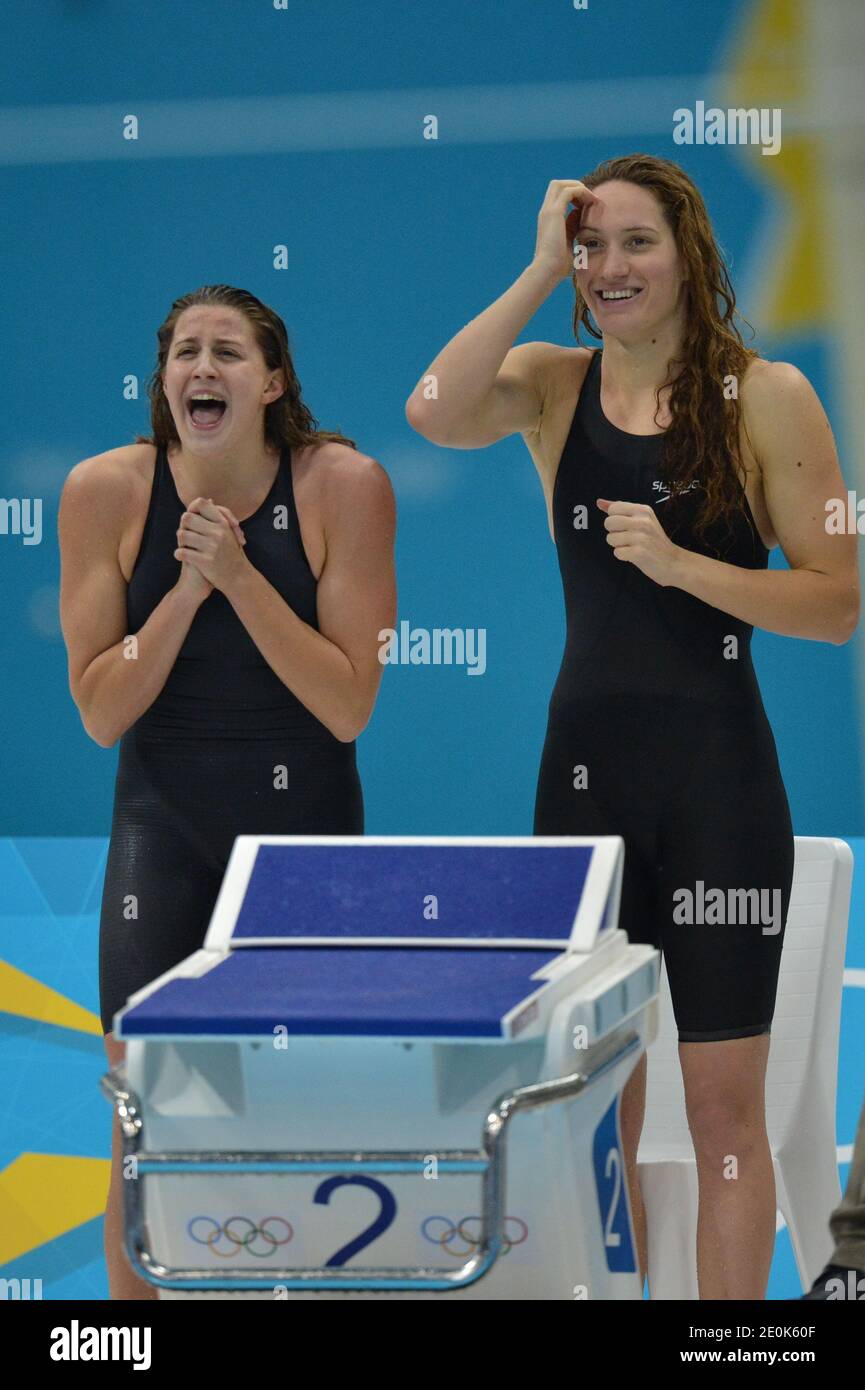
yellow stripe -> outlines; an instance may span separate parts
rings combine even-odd
[[[814,331],[830,321],[830,294],[822,257],[815,254],[819,215],[825,216],[827,192],[822,174],[819,137],[786,134],[784,120],[800,111],[811,98],[808,47],[808,18],[802,0],[759,0],[749,12],[740,32],[735,58],[725,79],[724,103],[731,108],[777,108],[782,110],[782,142],[778,155],[764,156],[758,146],[741,146],[739,151],[747,161],[750,172],[769,180],[782,203],[783,225],[762,269],[763,285],[759,306],[750,315],[743,305],[746,317],[759,320],[759,329],[779,334]]]
[[[110,1176],[110,1160],[24,1152],[0,1174],[0,1266],[21,1257],[104,1213],[107,1200]]]
[[[6,962],[0,961],[0,1011],[37,1021],[47,1023],[81,1032],[102,1036],[103,1032],[99,1016],[71,1000],[66,996]]]

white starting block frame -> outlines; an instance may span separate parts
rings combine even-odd
[[[619,1095],[641,1054],[656,1035],[660,955],[651,946],[631,945],[617,925],[624,851],[622,837],[240,837],[236,839],[203,948],[135,994],[114,1019],[114,1034],[126,1043],[126,1063],[101,1079],[120,1119],[124,1172],[133,1158],[137,1179],[124,1182],[125,1245],[131,1265],[166,1297],[377,1297],[561,1298],[624,1299],[641,1297],[619,1129]],[[300,1217],[236,1215],[243,1209],[278,1209],[287,1175],[307,1190]],[[441,1214],[440,1177],[459,1205],[480,1201],[479,1215],[457,1219]],[[288,1266],[277,1252],[296,1237],[313,1262]],[[438,1243],[458,1266],[429,1265],[422,1241]],[[347,1266],[358,1252],[372,1248],[380,1263]],[[428,1146],[390,1147],[406,1135],[430,1137]],[[355,1148],[333,1146],[350,1126]]]

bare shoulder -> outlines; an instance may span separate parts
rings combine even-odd
[[[505,367],[508,372],[516,372],[525,378],[533,380],[542,401],[542,409],[536,430],[522,432],[528,434],[543,433],[545,420],[561,399],[573,396],[575,386],[579,388],[592,356],[591,350],[581,347],[569,347],[544,341],[537,341],[518,345],[510,350],[505,360]]]
[[[806,442],[820,448],[831,439],[831,429],[826,413],[812,384],[802,371],[792,363],[755,359],[749,366],[739,390],[744,425],[762,469],[768,461],[783,455],[799,440],[799,448]]]
[[[63,487],[58,516],[58,537],[64,565],[75,566],[77,557],[86,557],[88,564],[97,554],[113,556],[123,577],[128,580],[134,558],[129,559],[129,546],[137,553],[153,472],[156,451],[154,445],[124,445],[83,459],[70,470]]]
[[[83,459],[71,469],[64,483],[64,495],[104,507],[119,505],[124,506],[138,494],[142,485],[151,481],[156,451],[155,446],[148,444],[131,444],[117,447]]]
[[[549,363],[551,369],[563,375],[572,386],[575,381],[580,387],[597,349],[588,348],[580,345],[571,347],[558,346],[555,354],[550,356]]]
[[[301,451],[297,459],[298,485],[309,487],[320,504],[323,512],[361,505],[364,509],[388,507],[393,504],[393,489],[387,472],[378,460],[348,445],[335,441],[326,441],[322,444],[309,446]]]
[[[532,371],[555,369],[575,354],[585,353],[590,356],[586,349],[569,347],[546,341],[539,340],[519,344],[510,349],[506,357],[506,362],[515,366],[519,365],[521,370]]]
[[[809,398],[813,400],[817,399],[813,386],[801,370],[792,363],[756,358],[749,363],[739,388],[739,397],[744,409],[759,418],[761,411],[772,412],[785,405]]]
[[[523,435],[541,477],[549,482],[555,474],[587,372],[593,356],[593,350],[581,346],[571,347],[548,345],[556,348],[541,360],[539,384],[541,388],[542,406],[537,428]]]

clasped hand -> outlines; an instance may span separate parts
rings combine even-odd
[[[183,513],[177,533],[178,547],[174,552],[175,558],[193,565],[213,587],[225,591],[247,563],[242,548],[246,543],[241,527],[229,509],[215,503],[209,498],[197,497]]]

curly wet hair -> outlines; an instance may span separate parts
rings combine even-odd
[[[667,364],[667,376],[656,392],[656,424],[661,390],[671,385],[668,407],[672,421],[664,436],[662,468],[674,502],[696,480],[706,493],[693,522],[696,535],[705,540],[707,530],[722,517],[730,531],[731,516],[737,509],[747,516],[737,474],[742,464],[740,442],[741,406],[737,395],[728,398],[731,379],[740,384],[749,365],[760,354],[746,346],[734,319],[748,323],[736,310],[735,293],[702,196],[688,174],[675,162],[645,154],[632,154],[604,161],[581,180],[589,190],[611,180],[623,180],[646,188],[654,194],[671,229],[686,273],[686,326],[680,350]],[[573,317],[574,334],[579,342],[581,323],[594,338],[601,339],[574,273],[573,282],[576,298]]]

